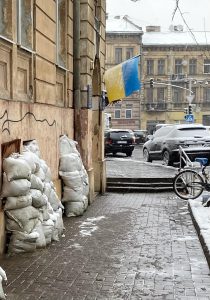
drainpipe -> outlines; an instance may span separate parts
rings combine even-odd
[[[73,1],[73,89],[74,93],[73,97],[74,101],[74,138],[78,143],[79,148],[81,145],[80,140],[81,134],[81,127],[79,115],[80,115],[79,112],[81,108],[80,86],[80,0],[75,0],[77,1]]]

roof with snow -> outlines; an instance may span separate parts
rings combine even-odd
[[[183,28],[180,27],[180,25],[176,26],[171,25],[169,31],[163,32],[153,32],[155,31],[148,32],[144,32],[142,37],[142,41],[143,45],[148,46],[156,46],[160,45],[165,46],[170,45],[202,45],[202,46],[206,45],[210,45],[210,31],[192,31],[194,32],[187,31],[183,31]],[[130,21],[128,16],[116,16],[113,18],[108,17],[106,21],[106,33],[142,33],[142,28]],[[179,30],[177,32],[172,29],[178,26]],[[157,26],[149,26],[152,27],[159,27]]]

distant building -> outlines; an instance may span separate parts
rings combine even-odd
[[[183,25],[171,25],[168,32],[161,32],[160,26],[147,26],[144,34],[138,26],[136,28],[138,31],[140,38],[139,52],[141,55],[140,75],[142,83],[141,93],[137,93],[112,106],[106,108],[112,115],[112,123],[113,127],[124,127],[134,129],[142,128],[152,132],[157,123],[164,123],[185,122],[184,118],[188,108],[189,100],[192,100],[192,107],[195,121],[206,125],[210,125],[210,58],[209,54],[210,46],[210,32],[183,32]],[[106,66],[111,67],[110,61],[117,64],[121,62],[117,58],[118,53],[125,53],[129,40],[129,32],[126,28],[128,17],[121,18],[117,17],[114,23],[112,19],[108,19],[106,25],[107,49]],[[152,77],[154,81],[154,86],[150,88],[150,80]],[[124,54],[123,61],[128,58]],[[132,25],[135,29],[135,25],[131,21]],[[126,35],[122,34],[125,29]],[[123,21],[125,25],[121,25]],[[136,51],[133,55],[137,55]],[[190,88],[193,93],[190,93]],[[134,44],[129,45],[134,46]]]
[[[142,35],[143,33],[141,27],[137,26],[126,17],[117,16],[114,18],[108,18],[106,24],[106,69],[118,64],[132,57],[141,53],[142,41]],[[108,106],[105,111],[111,115],[111,126],[114,128],[125,128],[136,129],[140,127],[140,95],[138,91],[122,101],[116,103]],[[139,70],[141,69],[139,66]]]

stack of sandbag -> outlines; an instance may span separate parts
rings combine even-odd
[[[57,195],[53,184],[51,180],[51,174],[49,168],[44,160],[40,159],[40,157],[26,148],[21,155],[16,153],[3,160],[3,183],[1,197],[5,199],[5,204],[4,208],[6,215],[6,230],[11,233],[11,236],[8,248],[8,253],[14,253],[29,252],[33,251],[37,248],[43,248],[54,240],[58,240],[63,231],[62,210],[62,205]]]
[[[60,150],[59,173],[63,182],[63,190],[62,203],[64,203],[65,213],[67,217],[83,215],[84,211],[87,209],[88,203],[89,184],[88,175],[86,171],[82,162],[81,157],[76,147],[76,142],[68,138],[68,137],[64,135],[60,137]]]
[[[7,282],[7,278],[6,273],[0,266],[0,299],[6,299],[6,295],[5,295],[3,290],[2,283],[3,281]]]

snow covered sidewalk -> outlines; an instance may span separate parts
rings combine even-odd
[[[206,195],[205,195],[193,200],[189,200],[189,209],[191,213],[194,223],[196,229],[205,254],[207,260],[210,266],[210,207],[204,205],[206,204],[203,203],[207,203],[206,200],[210,202],[210,196]],[[209,197],[209,200],[206,199]]]

